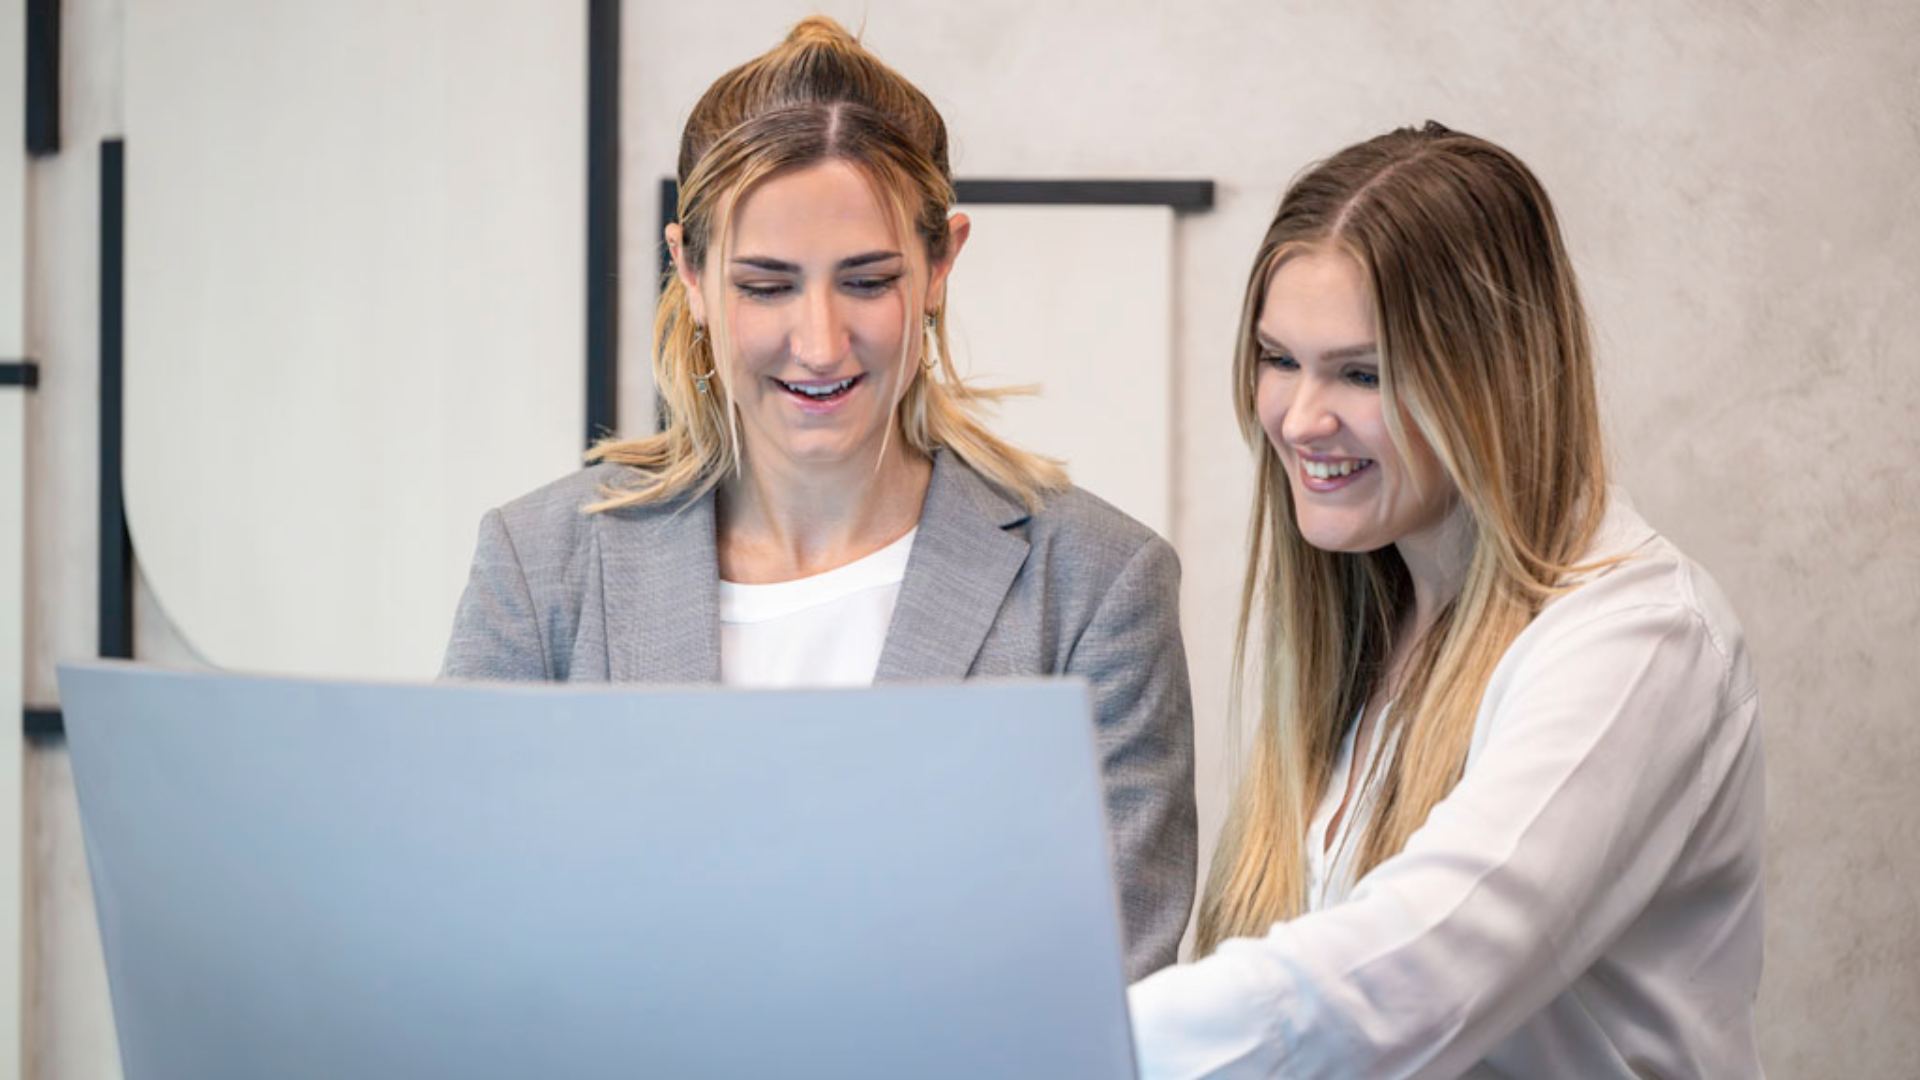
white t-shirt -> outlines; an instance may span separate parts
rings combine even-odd
[[[721,682],[738,687],[864,686],[873,682],[917,529],[882,549],[844,566],[805,578],[770,584],[740,584],[721,580],[719,597]]]
[[[1738,623],[1708,576],[1652,531],[1617,496],[1592,554],[1632,557],[1549,604],[1506,651],[1482,700],[1462,778],[1400,852],[1355,881],[1351,863],[1378,794],[1363,782],[1329,852],[1321,849],[1348,775],[1392,748],[1376,724],[1365,747],[1348,745],[1308,837],[1311,910],[1256,937],[1226,941],[1208,958],[1156,972],[1129,991],[1142,1076],[1151,1080],[1203,1077],[1748,1077],[1760,1075],[1753,1015],[1762,950],[1763,775],[1754,680]]]

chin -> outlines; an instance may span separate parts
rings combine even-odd
[[[1331,536],[1320,535],[1302,530],[1302,535],[1307,544],[1316,549],[1332,553],[1349,554],[1362,554],[1375,550],[1382,545],[1363,540],[1351,538],[1343,534]]]
[[[785,455],[792,461],[809,464],[832,465],[849,461],[862,454],[872,454],[873,447],[847,433],[824,431],[813,431],[785,441],[782,448]]]
[[[783,447],[784,455],[790,460],[797,463],[820,465],[832,465],[845,461],[851,456],[851,452],[845,445],[838,443],[828,444],[812,441],[797,442]]]
[[[1391,541],[1381,541],[1371,530],[1336,520],[1329,520],[1323,512],[1300,517],[1296,508],[1296,526],[1303,540],[1316,549],[1335,553],[1360,554],[1377,550]]]

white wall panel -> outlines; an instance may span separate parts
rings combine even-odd
[[[136,555],[158,601],[191,645],[216,666],[326,673],[421,676],[436,668],[482,510],[577,464],[584,428],[585,7],[524,0],[477,5],[451,0],[398,4],[375,0],[263,5],[246,0],[128,0],[126,41],[127,163],[126,497]]]
[[[1038,384],[1039,394],[1005,401],[994,429],[1024,448],[1066,460],[1073,480],[1168,537],[1172,529],[1172,300],[1173,210],[1162,206],[962,206],[974,227],[951,280],[949,302],[955,359],[962,372],[988,385]]]

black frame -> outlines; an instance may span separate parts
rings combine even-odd
[[[586,446],[617,431],[619,360],[619,125],[622,0],[587,0],[586,333]],[[132,658],[134,650],[134,567],[123,490],[125,141],[111,138],[101,142],[99,350],[100,379],[99,586],[98,652],[101,657]],[[1215,184],[1209,180],[1022,179],[978,178],[955,181],[957,202],[970,204],[1089,205],[1165,205],[1180,213],[1207,210],[1214,206]],[[60,0],[28,0],[28,145],[30,153],[52,153],[58,150]],[[24,711],[23,730],[29,738],[63,738],[64,724],[57,708],[29,707]],[[38,386],[38,366],[26,361],[0,364],[0,385]],[[660,183],[660,229],[676,221],[677,181],[669,176]],[[662,280],[671,267],[662,241],[658,260]]]
[[[974,178],[954,181],[956,203],[979,205],[1164,205],[1179,213],[1212,210],[1215,198],[1215,181],[1207,180],[1028,179]],[[659,182],[659,235],[677,220],[678,183],[676,177],[664,177]],[[672,265],[663,238],[658,243],[659,273],[663,282]]]
[[[27,152],[35,157],[56,154],[60,148],[60,57],[62,45],[61,0],[27,0],[25,13],[26,69],[25,106],[25,143]]]
[[[133,554],[125,514],[123,468],[124,360],[123,337],[125,204],[125,147],[122,139],[108,139],[101,143],[99,343],[100,391],[99,558],[98,654],[102,657],[132,659],[134,651],[133,582]]]
[[[58,708],[35,707],[29,706],[24,709],[23,722],[23,734],[29,741],[49,740],[63,738],[65,733],[62,714]]]
[[[618,348],[619,115],[621,0],[587,0],[586,367],[586,446],[617,428]],[[125,162],[124,140],[112,139],[101,142],[99,348],[100,381],[99,574],[98,649],[100,657],[132,658],[134,650],[134,565],[126,518],[123,487]],[[28,144],[30,152],[51,153],[58,146],[59,0],[28,0]],[[29,706],[24,710],[22,730],[29,739],[64,738],[64,720],[58,708]],[[31,362],[0,364],[0,385],[37,386],[38,367]]]
[[[100,424],[98,502],[99,526],[98,579],[98,656],[130,659],[133,655],[133,554],[126,522],[123,481],[124,337],[125,141],[110,138],[100,143],[100,264],[98,326]],[[64,738],[63,714],[55,707],[29,706],[24,709],[22,733],[32,741]]]
[[[995,205],[1164,205],[1179,213],[1212,210],[1215,199],[1215,181],[1206,180],[1042,179],[974,178],[954,181],[957,204]],[[678,186],[676,177],[664,177],[659,184],[660,232],[677,221]],[[672,267],[662,239],[658,250],[662,278]]]
[[[619,242],[619,128],[621,0],[588,0],[588,45],[586,279],[586,447],[615,432],[618,426]]]
[[[1207,180],[1024,179],[978,178],[954,181],[956,204],[989,205],[1145,205],[1168,206],[1177,213],[1212,210],[1215,197],[1215,181]],[[677,221],[678,186],[676,177],[664,177],[659,183],[658,273],[662,288],[673,266],[664,241],[664,229]],[[665,406],[663,401],[656,406],[656,428],[666,425]]]
[[[1215,184],[1212,180],[1030,179],[977,178],[955,180],[956,201],[961,204],[1092,205],[1165,205],[1178,212],[1208,211],[1214,206]]]

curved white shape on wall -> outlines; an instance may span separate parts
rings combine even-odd
[[[1166,537],[1172,528],[1172,298],[1173,210],[1163,206],[961,205],[974,225],[951,278],[948,301],[956,363],[961,372],[987,385],[1037,384],[1038,394],[1004,401],[993,424],[996,431],[1024,448],[1066,460],[1073,482],[1106,499]]]
[[[125,485],[134,552],[164,611],[195,649],[217,666],[321,674],[420,677],[436,670],[483,510],[577,466],[584,428],[585,4],[357,1],[262,5],[246,0],[128,0],[125,38],[127,170]]]

